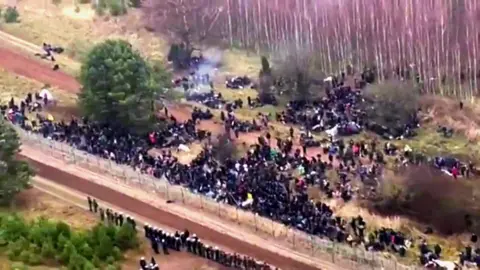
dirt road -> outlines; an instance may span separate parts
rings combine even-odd
[[[9,71],[28,78],[31,78],[43,83],[57,86],[62,89],[74,93],[78,92],[80,88],[80,84],[72,77],[60,71],[56,71],[52,70],[53,64],[52,62],[50,66],[45,63],[45,64],[38,61],[34,61],[23,55],[16,53],[9,49],[0,47],[0,66]]]

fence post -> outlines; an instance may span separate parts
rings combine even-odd
[[[269,219],[271,220],[271,222],[272,236],[275,237],[274,223],[273,219]]]
[[[238,210],[238,206],[235,208],[236,212],[236,220],[240,225]]]
[[[201,204],[201,208],[203,211],[203,196],[201,195],[199,195]]]
[[[169,187],[167,186],[169,186],[167,181],[166,183],[165,181],[166,193],[166,199],[169,200]]]
[[[254,220],[255,230],[258,231],[257,223],[257,219],[256,218],[257,214],[255,213],[253,213]]]
[[[335,251],[336,253],[335,248],[336,247],[335,242],[332,242],[332,262],[335,263]]]
[[[295,249],[296,244],[295,246],[295,231],[292,229],[288,229],[292,231],[292,236],[293,234],[292,239],[293,246]]]
[[[218,201],[217,203],[218,207],[218,216],[221,217],[221,205]]]
[[[311,236],[311,244],[312,252],[312,256],[314,256],[315,250],[315,243],[314,245],[315,240],[313,236],[311,234],[310,238]]]
[[[181,187],[181,191],[182,203],[185,204],[184,191],[183,187],[182,189]]]

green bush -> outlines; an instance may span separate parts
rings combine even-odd
[[[109,0],[97,0],[92,2],[92,8],[95,9],[96,14],[99,16],[103,16],[105,13],[105,9],[109,8],[108,7],[107,2]]]
[[[41,252],[41,256],[45,259],[51,259],[55,257],[55,253],[56,253],[53,243],[51,239],[47,239],[42,245]]]
[[[130,225],[132,224],[124,223],[117,232],[115,240],[117,246],[123,251],[124,251],[138,247],[138,242],[136,236],[135,238],[136,233],[135,229]]]
[[[130,6],[135,8],[139,8],[142,7],[142,0],[130,0]]]
[[[78,3],[81,4],[87,4],[91,3],[91,0],[78,0]]]
[[[4,13],[3,15],[6,23],[14,23],[18,22],[18,19],[20,15],[17,10],[16,7],[8,7]]]
[[[122,252],[138,246],[138,241],[136,233],[131,226],[125,225],[121,227],[107,226],[99,224],[92,229],[87,231],[72,231],[69,225],[63,222],[53,222],[43,218],[28,223],[23,219],[16,215],[0,215],[0,231],[4,232],[1,239],[6,243],[6,255],[13,261],[19,261],[31,265],[37,265],[46,260],[54,260],[64,265],[69,269],[76,269],[83,270],[88,269],[105,268],[108,264],[118,270],[118,266],[114,264],[123,258]]]
[[[126,6],[123,0],[110,0],[108,3],[108,8],[112,16],[118,16],[126,14],[127,12]]]
[[[28,265],[27,267],[24,263],[20,262],[15,262],[11,265],[11,269],[14,270],[28,270]]]

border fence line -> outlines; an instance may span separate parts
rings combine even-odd
[[[164,178],[156,178],[126,165],[120,165],[108,159],[101,158],[76,149],[64,143],[45,138],[39,134],[26,131],[18,127],[14,126],[23,144],[41,149],[55,158],[60,158],[68,162],[86,168],[95,172],[100,172],[111,176],[129,186],[141,189],[150,193],[154,193],[162,198],[175,201],[239,224],[268,235],[288,245],[298,252],[312,257],[316,257],[351,269],[374,270],[378,269],[393,270],[411,270],[424,269],[419,266],[406,266],[393,259],[386,258],[379,252],[368,251],[361,247],[352,247],[346,244],[339,243],[308,234],[259,215],[227,204],[218,202],[201,194],[196,194],[188,189],[178,185],[172,185]]]

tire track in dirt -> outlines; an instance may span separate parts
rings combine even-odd
[[[80,83],[77,82],[75,78],[66,74],[61,71],[54,71],[51,66],[48,66],[38,61],[32,60],[25,56],[8,49],[0,47],[0,66],[10,72],[29,78],[36,80],[43,83],[58,87],[63,90],[73,93],[77,93],[81,87]]]
[[[277,254],[257,247],[248,243],[240,241],[228,235],[218,233],[210,229],[193,222],[174,215],[133,198],[127,195],[97,184],[53,167],[39,162],[24,156],[19,156],[24,160],[28,161],[36,170],[37,174],[56,183],[73,189],[100,199],[110,204],[114,205],[131,212],[137,213],[141,216],[148,218],[166,226],[175,228],[181,226],[189,229],[208,241],[214,242],[240,253],[263,260],[270,264],[279,266],[284,269],[312,270],[318,268],[281,256]]]

